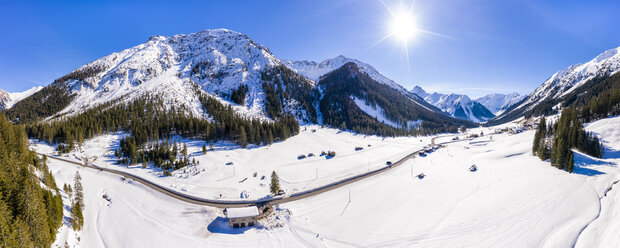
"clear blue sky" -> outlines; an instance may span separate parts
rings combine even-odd
[[[410,55],[408,64],[402,44],[394,39],[387,39],[375,46],[371,46],[387,34],[390,14],[379,0],[355,1],[350,0],[274,1],[55,1],[3,0],[0,5],[0,88],[10,92],[21,91],[37,85],[44,85],[80,66],[101,57],[145,42],[151,35],[170,35],[216,28],[226,28],[247,34],[251,38],[268,47],[278,58],[285,59],[320,61],[340,54],[370,63],[386,76],[408,88],[420,85],[428,91],[465,93],[475,97],[494,92],[510,92],[529,93],[555,72],[569,65],[589,60],[605,50],[620,46],[620,0],[561,1],[505,0],[416,0],[413,11],[417,17],[418,27],[441,35],[421,34],[407,47]],[[387,6],[398,6],[398,0],[384,0]]]

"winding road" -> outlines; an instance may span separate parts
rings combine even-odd
[[[223,200],[202,198],[182,193],[160,185],[142,177],[121,171],[97,166],[93,164],[86,164],[71,160],[53,156],[48,156],[44,154],[36,153],[42,156],[44,155],[49,158],[97,170],[119,175],[133,180],[139,182],[148,187],[171,197],[192,204],[223,208],[241,207],[258,205],[260,206],[268,204],[272,205],[294,201],[317,195],[361,180],[388,171],[401,165],[418,154],[425,149],[421,149],[411,153],[388,166],[386,166],[354,176],[346,178],[321,186],[303,191],[281,196],[268,196],[264,198],[253,200]],[[439,136],[431,139],[431,146],[435,146],[435,139],[448,136]],[[450,143],[466,140],[462,140],[450,141],[440,143],[440,145]]]

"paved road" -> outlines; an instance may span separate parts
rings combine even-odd
[[[278,204],[299,200],[320,194],[349,184],[393,169],[401,165],[406,161],[412,158],[424,149],[413,152],[395,162],[390,166],[386,166],[358,175],[350,177],[325,185],[315,188],[282,196],[267,197],[255,200],[226,200],[201,198],[176,191],[160,185],[142,177],[121,171],[97,166],[93,164],[86,164],[64,158],[52,156],[47,156],[48,158],[58,160],[76,165],[123,176],[141,183],[146,186],[171,197],[188,203],[222,208],[237,207],[242,207],[255,205]],[[438,136],[431,139],[431,144],[435,146],[435,139],[448,136]],[[441,142],[440,144],[444,144],[456,142],[457,141]],[[38,153],[40,156],[45,154]]]

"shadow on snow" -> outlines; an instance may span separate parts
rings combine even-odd
[[[584,154],[580,152],[574,152],[574,163],[575,167],[574,168],[573,173],[585,175],[589,176],[593,176],[600,175],[605,173],[591,167],[606,166],[615,166],[615,164],[611,162],[605,161],[601,159]]]

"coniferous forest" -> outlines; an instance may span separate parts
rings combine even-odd
[[[58,153],[64,153],[69,152],[85,140],[102,134],[120,131],[124,131],[130,134],[120,141],[120,150],[115,152],[121,164],[128,164],[151,163],[166,170],[180,168],[189,164],[188,155],[181,156],[179,144],[172,140],[173,134],[188,138],[200,139],[212,142],[223,139],[231,140],[244,147],[250,144],[270,144],[275,141],[284,140],[299,133],[299,124],[293,116],[283,115],[272,122],[245,118],[234,112],[231,106],[225,106],[216,99],[200,92],[196,91],[205,111],[213,121],[209,121],[205,118],[193,116],[185,106],[173,107],[167,107],[162,97],[147,95],[125,102],[121,100],[104,104],[88,110],[78,115],[61,119],[57,121],[33,123],[26,126],[27,133],[31,137],[58,144]]]
[[[62,225],[63,211],[63,205],[61,196],[54,180],[46,164],[46,158],[41,159],[33,152],[28,149],[28,141],[25,130],[20,126],[12,125],[4,115],[0,115],[0,247],[50,247],[55,238],[57,229]]]
[[[574,169],[574,155],[572,149],[577,149],[589,155],[600,158],[602,157],[604,150],[603,146],[597,136],[590,132],[585,131],[578,115],[578,110],[572,107],[563,110],[558,122],[548,127],[544,117],[541,118],[535,135],[532,148],[533,154],[537,155],[542,160],[550,159],[551,164],[555,167],[572,173]]]

